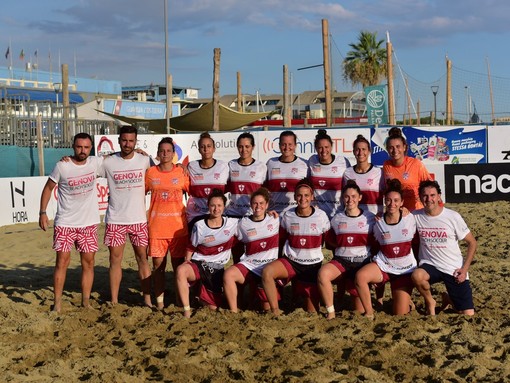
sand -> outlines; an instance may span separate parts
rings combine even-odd
[[[404,317],[390,316],[389,296],[373,322],[344,309],[333,321],[284,305],[285,315],[279,318],[251,311],[235,314],[198,309],[190,320],[183,319],[180,309],[173,304],[172,271],[167,272],[168,306],[162,313],[142,307],[133,252],[128,250],[124,260],[124,273],[119,306],[108,307],[108,254],[103,245],[96,257],[96,274],[93,292],[93,309],[80,309],[79,257],[74,253],[66,282],[62,314],[50,313],[52,301],[52,278],[54,255],[51,249],[52,233],[39,230],[36,224],[0,227],[2,250],[0,257],[0,373],[4,382],[59,382],[63,381],[120,382],[160,381],[169,382],[228,382],[232,381],[301,382],[510,382],[510,202],[446,205],[462,213],[478,240],[479,248],[470,272],[477,312],[474,317],[460,316],[448,309],[433,317],[424,316],[422,300],[414,293],[417,310]],[[438,286],[437,295],[444,289]],[[348,299],[339,302],[346,306]]]

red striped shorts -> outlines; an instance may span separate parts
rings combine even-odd
[[[54,226],[53,249],[58,252],[70,252],[75,244],[75,249],[81,253],[90,253],[98,251],[98,238],[97,231],[98,225],[92,225],[84,227],[78,227],[76,228],[72,227]]]
[[[142,223],[121,225],[123,224],[106,224],[104,243],[106,246],[113,247],[123,246],[126,242],[126,235],[128,235],[131,242],[133,246],[148,246],[148,227],[146,222]]]

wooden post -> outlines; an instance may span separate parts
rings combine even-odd
[[[289,87],[289,83],[288,66],[284,64],[283,69],[283,126],[286,128],[290,128],[291,126],[290,100]]]
[[[387,72],[388,94],[388,105],[389,125],[396,125],[395,116],[394,98],[393,79],[392,53],[392,45],[389,37],[389,33],[387,31]]]
[[[214,60],[213,83],[213,101],[212,126],[214,131],[220,131],[219,110],[219,91],[220,69],[220,64],[221,48],[214,48]]]
[[[45,175],[44,153],[44,143],[42,131],[42,117],[41,113],[39,113],[36,118],[37,141],[38,152],[39,168],[39,173],[40,177]]]
[[[417,126],[420,126],[421,125],[420,110],[420,102],[418,99],[417,104]]]
[[[170,120],[172,116],[172,101],[173,93],[172,76],[171,74],[167,74],[166,93],[166,111],[167,109],[166,117],[166,125],[167,134],[170,134],[170,130],[171,128],[170,124]]]
[[[241,74],[238,70],[237,75],[237,111],[239,112],[243,112],[242,98],[241,81]]]
[[[330,66],[329,41],[329,34],[328,19],[322,19],[322,29],[323,51],[323,58],[324,78],[325,100],[326,126],[331,128],[332,122],[332,106],[331,89]]]
[[[69,81],[68,64],[62,64],[61,68],[62,74],[62,95],[63,117],[63,139],[64,143],[70,142],[71,136],[69,129]]]
[[[453,125],[453,110],[452,105],[451,78],[451,68],[452,64],[448,57],[447,56],[446,63],[447,69],[446,92],[446,124],[451,125]],[[437,118],[437,116],[434,117]]]

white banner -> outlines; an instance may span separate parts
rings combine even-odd
[[[510,164],[510,125],[500,125],[496,126],[487,126],[488,144],[488,163],[506,163]]]

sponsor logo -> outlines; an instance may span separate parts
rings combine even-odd
[[[213,235],[206,235],[204,239],[204,243],[209,243],[215,241],[215,236]]]
[[[481,177],[474,175],[458,175],[454,176],[454,193],[459,194],[463,192],[467,194],[471,194],[471,186],[473,186],[473,192],[478,194],[481,193],[486,193],[488,194],[497,192],[510,193],[510,174],[503,174],[497,177],[491,174],[486,174]]]

